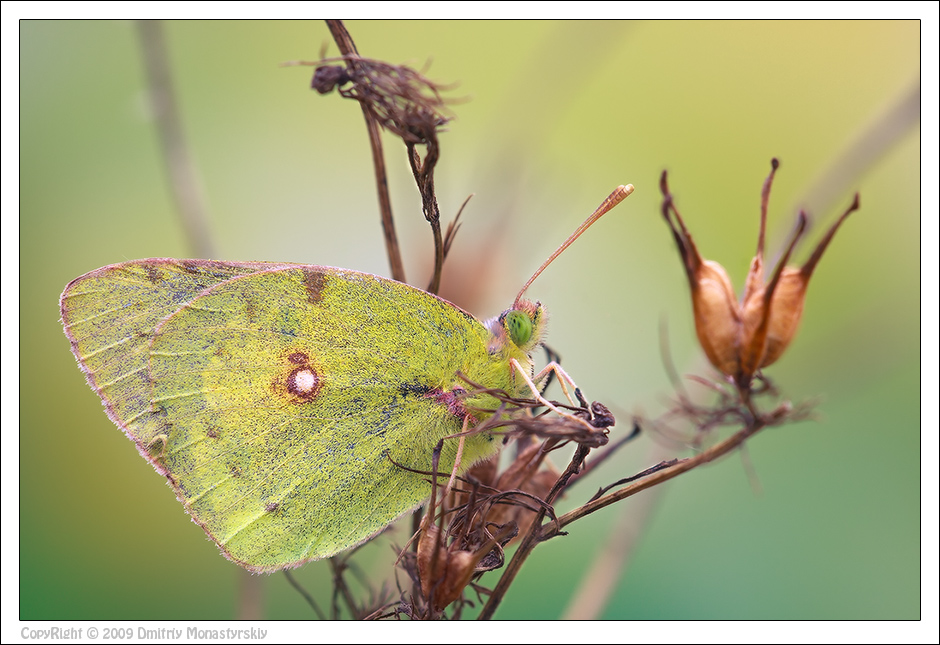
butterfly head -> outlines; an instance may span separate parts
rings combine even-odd
[[[510,355],[521,355],[527,356],[540,345],[546,329],[547,315],[543,306],[539,303],[521,299],[515,303],[513,307],[488,322],[488,326],[493,335],[493,339],[497,350],[501,348],[509,351]]]

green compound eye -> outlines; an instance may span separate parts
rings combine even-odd
[[[512,310],[507,313],[504,320],[504,324],[514,344],[519,347],[525,346],[531,338],[533,330],[533,326],[532,319],[524,312],[517,310]]]

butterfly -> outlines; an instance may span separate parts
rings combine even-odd
[[[590,217],[526,284],[510,309],[484,323],[439,297],[394,280],[350,270],[314,265],[151,258],[106,266],[70,281],[60,298],[61,318],[72,350],[91,388],[99,395],[111,420],[132,440],[143,457],[165,476],[185,509],[229,559],[255,572],[275,571],[332,555],[365,541],[428,498],[432,454],[441,442],[439,472],[461,472],[500,449],[499,434],[469,431],[499,409],[492,390],[542,399],[536,384],[547,372],[534,375],[532,352],[541,344],[547,316],[542,305],[521,298],[531,281],[593,221]],[[632,185],[616,190],[592,216],[595,220],[632,192]]]

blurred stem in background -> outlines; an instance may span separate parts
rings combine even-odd
[[[217,259],[203,194],[195,165],[187,143],[173,85],[172,72],[161,22],[156,20],[137,21],[139,38],[148,86],[150,107],[153,114],[167,177],[167,181],[186,240],[195,257],[207,259]]]

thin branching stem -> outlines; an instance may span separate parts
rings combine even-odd
[[[647,477],[634,481],[625,487],[591,501],[574,510],[559,517],[558,522],[544,526],[539,536],[539,540],[545,540],[559,533],[565,526],[602,508],[669,480],[677,476],[725,455],[739,447],[750,437],[768,425],[766,419],[758,418],[753,420],[742,429],[727,439],[714,445],[695,456],[679,460],[663,468],[653,467],[654,472]]]
[[[361,612],[352,593],[347,584],[344,576],[345,572],[348,567],[345,561],[345,556],[335,556],[328,559],[333,573],[334,596],[333,605],[334,620],[339,617],[338,600],[341,597],[354,619],[359,618]]]
[[[421,159],[413,143],[407,143],[408,156],[412,171],[422,199],[422,208],[426,219],[431,226],[434,244],[435,256],[433,273],[427,291],[437,294],[439,290],[445,253],[445,249],[440,222],[440,212],[434,189],[434,169],[439,157],[439,150],[436,140],[426,141],[427,151],[425,158]]]
[[[388,187],[388,181],[378,123],[373,115],[365,104],[360,103],[368,132],[376,178],[376,188],[379,200],[382,226],[389,260],[392,278],[401,282],[407,282],[393,218]],[[341,20],[326,20],[328,27],[341,53],[346,59],[346,66],[351,69],[355,67],[358,52],[348,31]]]

